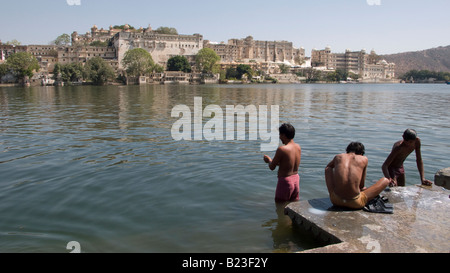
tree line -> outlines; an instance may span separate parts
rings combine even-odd
[[[80,63],[58,64],[60,63],[55,64],[54,70],[53,75],[54,73],[53,79],[57,81],[62,81],[66,83],[79,82],[84,80],[91,83],[95,85],[103,85],[111,81],[115,78],[115,72],[113,68],[104,60],[100,57],[95,57],[88,60],[84,66]]]
[[[150,53],[144,49],[140,48],[136,48],[128,51],[125,54],[122,62],[124,66],[128,76],[133,76],[135,77],[148,75],[152,73],[162,73],[165,69],[163,67],[155,63]],[[220,58],[211,48],[204,48],[199,51],[195,58],[195,68],[200,72],[206,74],[211,74],[217,72],[217,64],[220,60]],[[191,73],[193,69],[188,59],[184,56],[173,56],[168,61],[166,71],[179,71],[187,73]]]
[[[24,81],[27,77],[30,78],[33,76],[33,72],[40,69],[39,63],[35,57],[31,54],[26,52],[18,52],[8,57],[5,63],[0,64],[0,80],[4,76],[10,73],[16,77],[20,81]]]
[[[427,81],[431,79],[434,79],[434,81],[443,82],[449,82],[450,80],[450,73],[448,72],[440,72],[425,70],[410,70],[401,77],[401,79],[407,82],[414,82]]]
[[[56,63],[54,67],[53,78],[67,83],[74,82],[87,81],[97,85],[102,85],[114,79],[125,82],[124,78],[127,76],[135,77],[149,75],[153,73],[162,73],[165,69],[160,65],[155,63],[150,53],[144,49],[140,48],[136,48],[126,52],[122,61],[127,75],[115,75],[115,71],[105,60],[100,57],[95,57],[88,60],[85,64],[79,63],[74,63],[64,64]],[[0,64],[0,79],[7,74],[12,74],[20,82],[32,77],[34,72],[38,72],[40,68],[38,60],[31,53],[25,52],[21,52],[10,55],[4,64]],[[217,64],[220,58],[212,49],[204,48],[198,52],[195,59],[196,61],[195,66],[198,71],[207,74],[211,74],[217,71]],[[168,60],[167,67],[167,71],[181,71],[187,73],[193,72],[191,65],[185,56],[174,56]]]
[[[136,48],[126,52],[122,61],[126,73],[117,75],[112,67],[105,60],[100,57],[95,57],[88,60],[85,64],[79,63],[59,64],[55,64],[54,71],[54,79],[68,83],[86,81],[96,85],[103,85],[114,80],[125,83],[127,77],[149,76],[153,73],[161,73],[165,71],[179,71],[187,73],[191,73],[194,69],[199,72],[205,75],[210,75],[220,73],[220,80],[224,81],[229,80],[241,80],[245,77],[251,80],[253,76],[261,75],[261,71],[253,70],[250,65],[243,64],[221,71],[218,65],[220,58],[211,48],[202,48],[195,57],[195,63],[193,66],[185,56],[174,56],[169,59],[165,68],[160,65],[155,63],[150,53],[144,49],[140,48]],[[27,77],[32,77],[34,71],[39,71],[39,64],[35,57],[31,54],[26,52],[21,52],[12,55],[7,59],[6,63],[0,65],[0,77],[9,73],[13,74],[19,81],[23,81]],[[306,82],[315,82],[319,81],[334,82],[345,81],[349,78],[356,80],[359,75],[347,72],[339,69],[332,72],[323,72],[311,68],[307,68],[297,73],[297,76],[306,78]],[[404,77],[425,78],[432,76],[438,79],[449,79],[449,75],[442,72],[416,73],[413,71]],[[279,70],[283,73],[288,73],[289,69],[281,65]]]

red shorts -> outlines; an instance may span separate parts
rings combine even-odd
[[[405,174],[405,171],[403,166],[399,167],[389,167],[388,169],[390,177],[396,179],[401,176]]]
[[[299,188],[300,176],[297,174],[289,177],[279,177],[276,191],[275,200],[277,202],[292,202],[299,201]]]

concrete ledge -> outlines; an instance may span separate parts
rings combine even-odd
[[[446,168],[436,173],[435,178],[435,184],[438,186],[440,186],[450,190],[450,168]]]
[[[450,253],[450,203],[449,192],[439,187],[410,186],[402,188],[393,188],[381,194],[386,196],[394,206],[394,214],[385,214],[371,213],[360,210],[355,211],[335,209],[328,198],[291,203],[286,207],[285,212],[296,224],[311,232],[316,238],[325,243],[325,247],[308,250],[301,253],[445,253]]]

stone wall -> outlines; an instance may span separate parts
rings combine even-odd
[[[436,186],[440,186],[450,190],[450,166],[449,168],[443,169],[436,173],[435,178],[435,182]]]
[[[119,68],[123,68],[122,63],[122,59],[127,51],[136,48],[143,48],[151,54],[154,62],[161,65],[165,65],[170,57],[181,55],[188,58],[197,54],[203,47],[203,36],[199,34],[189,35],[176,35],[160,34],[152,32],[148,33],[140,33],[120,32],[115,35],[113,40],[114,46],[117,51],[117,56],[119,63]]]

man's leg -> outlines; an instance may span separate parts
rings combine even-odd
[[[406,180],[404,172],[403,174],[398,175],[397,180],[397,186],[401,187],[405,187],[406,183]]]
[[[366,195],[368,199],[367,201],[371,201],[372,200],[380,194],[389,184],[389,179],[385,178],[382,178],[376,183],[372,186],[363,191]]]

